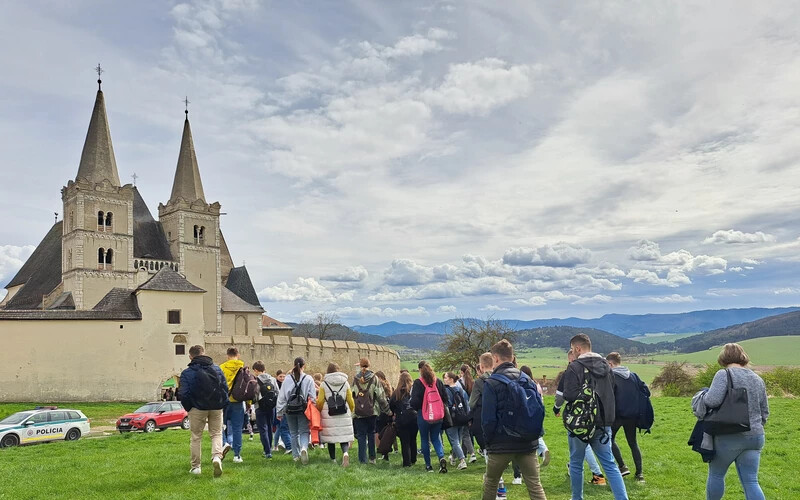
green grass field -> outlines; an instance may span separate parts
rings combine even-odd
[[[631,337],[629,340],[636,341],[647,344],[653,344],[663,342],[673,342],[680,339],[697,335],[703,332],[685,333],[665,333],[661,332],[659,333],[650,333],[635,337]]]
[[[800,366],[800,358],[797,354],[800,350],[800,336],[781,336],[779,337],[769,337],[746,340],[740,343],[750,357],[752,366]],[[679,354],[668,354],[649,356],[647,358],[663,362],[674,361],[696,364],[715,363],[720,351],[720,347],[715,347],[708,350],[693,353]]]
[[[116,435],[70,442],[58,442],[1,450],[2,477],[0,499],[57,498],[106,499],[114,498],[157,499],[261,497],[287,499],[327,498],[448,499],[476,499],[481,495],[482,460],[465,471],[452,471],[445,475],[424,473],[422,459],[411,469],[400,468],[400,456],[392,453],[390,462],[371,466],[354,465],[345,470],[330,463],[325,450],[312,452],[310,466],[298,466],[283,454],[268,461],[261,457],[260,443],[245,440],[242,454],[245,462],[237,465],[226,459],[223,477],[215,480],[211,476],[208,438],[204,443],[203,475],[189,476],[189,435],[187,431],[171,430],[162,433]],[[690,499],[702,498],[708,467],[685,444],[694,422],[687,398],[655,398],[656,422],[653,434],[641,437],[647,483],[641,486],[631,479],[626,480],[630,498],[637,500]],[[796,445],[800,425],[794,416],[800,411],[800,399],[770,399],[772,416],[767,428],[767,443],[762,457],[760,479],[768,499],[800,499],[796,478],[800,465]],[[549,413],[545,421],[547,433],[545,437],[552,454],[551,466],[542,469],[542,482],[549,500],[569,499],[570,489],[565,472],[567,457],[566,438],[560,422]],[[742,499],[743,495],[733,468],[728,473],[726,499]],[[609,488],[586,485],[584,494],[586,499],[612,499]],[[510,486],[511,470],[506,475],[510,499],[527,498],[522,486]],[[74,405],[87,411],[93,406],[96,415],[103,414],[102,405]],[[9,414],[17,405],[0,405],[0,414]],[[108,405],[107,414],[116,413],[117,405]],[[623,455],[629,459],[629,453],[623,444]],[[547,409],[552,405],[552,398],[546,398]]]

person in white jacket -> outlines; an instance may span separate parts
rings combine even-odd
[[[292,443],[292,453],[295,461],[300,461],[304,465],[308,463],[308,448],[310,441],[310,435],[309,422],[305,415],[305,410],[309,401],[316,403],[316,392],[314,382],[312,377],[304,373],[305,360],[301,357],[294,359],[294,367],[281,386],[276,407],[278,418],[286,418],[287,420]]]
[[[327,443],[331,460],[336,464],[336,443],[340,444],[343,454],[342,467],[349,467],[349,445],[355,439],[354,435],[352,415],[355,405],[348,381],[348,376],[342,372],[336,363],[329,363],[327,373],[320,385],[316,406],[320,410],[322,428],[319,435],[321,444]],[[340,414],[342,410],[340,406],[343,401],[345,412]],[[330,409],[329,402],[334,406],[334,411]]]

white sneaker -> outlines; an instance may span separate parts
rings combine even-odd
[[[512,485],[521,485],[523,482],[522,477],[514,477],[512,481]]]
[[[467,468],[467,464],[465,459],[461,459],[457,468],[459,470],[463,470]]]
[[[304,465],[308,464],[309,459],[307,450],[308,449],[302,448],[300,452],[300,459],[302,464]]]
[[[455,466],[455,460],[452,454],[448,456],[449,462],[449,463],[451,466]]]
[[[349,453],[347,452],[346,451],[343,455],[342,466],[343,468],[347,468],[349,465]]]
[[[285,450],[286,448],[282,441],[281,442],[280,441],[276,447],[276,450]]]
[[[243,463],[243,458],[242,460],[241,456],[234,456],[233,461],[235,463]]]
[[[196,475],[200,475],[201,473],[201,468],[199,467],[194,467],[190,470],[190,474]]]
[[[287,450],[283,453],[286,455],[288,455],[292,454],[292,451],[291,450]]]
[[[220,477],[222,474],[222,461],[220,457],[216,457],[212,459],[212,463],[214,470],[214,477]]]
[[[475,463],[477,460],[476,454],[474,453],[472,453],[469,460],[469,463]]]
[[[224,459],[227,454],[232,448],[231,444],[227,443],[225,443],[221,454],[221,459]]]

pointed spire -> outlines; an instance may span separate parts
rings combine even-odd
[[[120,182],[105,107],[103,92],[98,90],[80,161],[79,168],[76,180],[84,179],[92,183],[99,183],[106,179],[114,186],[120,186]]]
[[[179,197],[191,203],[199,199],[205,202],[205,197],[194,147],[188,116],[188,109],[187,109],[179,155],[170,201],[176,201]]]

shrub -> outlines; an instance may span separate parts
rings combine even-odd
[[[696,374],[694,378],[695,385],[698,389],[704,387],[710,387],[716,373],[721,369],[719,365],[715,363],[707,363],[703,369]]]
[[[693,395],[697,387],[693,378],[685,369],[685,363],[670,362],[665,365],[657,376],[653,379],[652,388],[662,389],[662,394],[666,396],[686,396]]]
[[[781,396],[788,394],[796,396],[800,396],[800,368],[791,368],[780,366],[771,371],[762,374],[768,393],[774,395]]]

